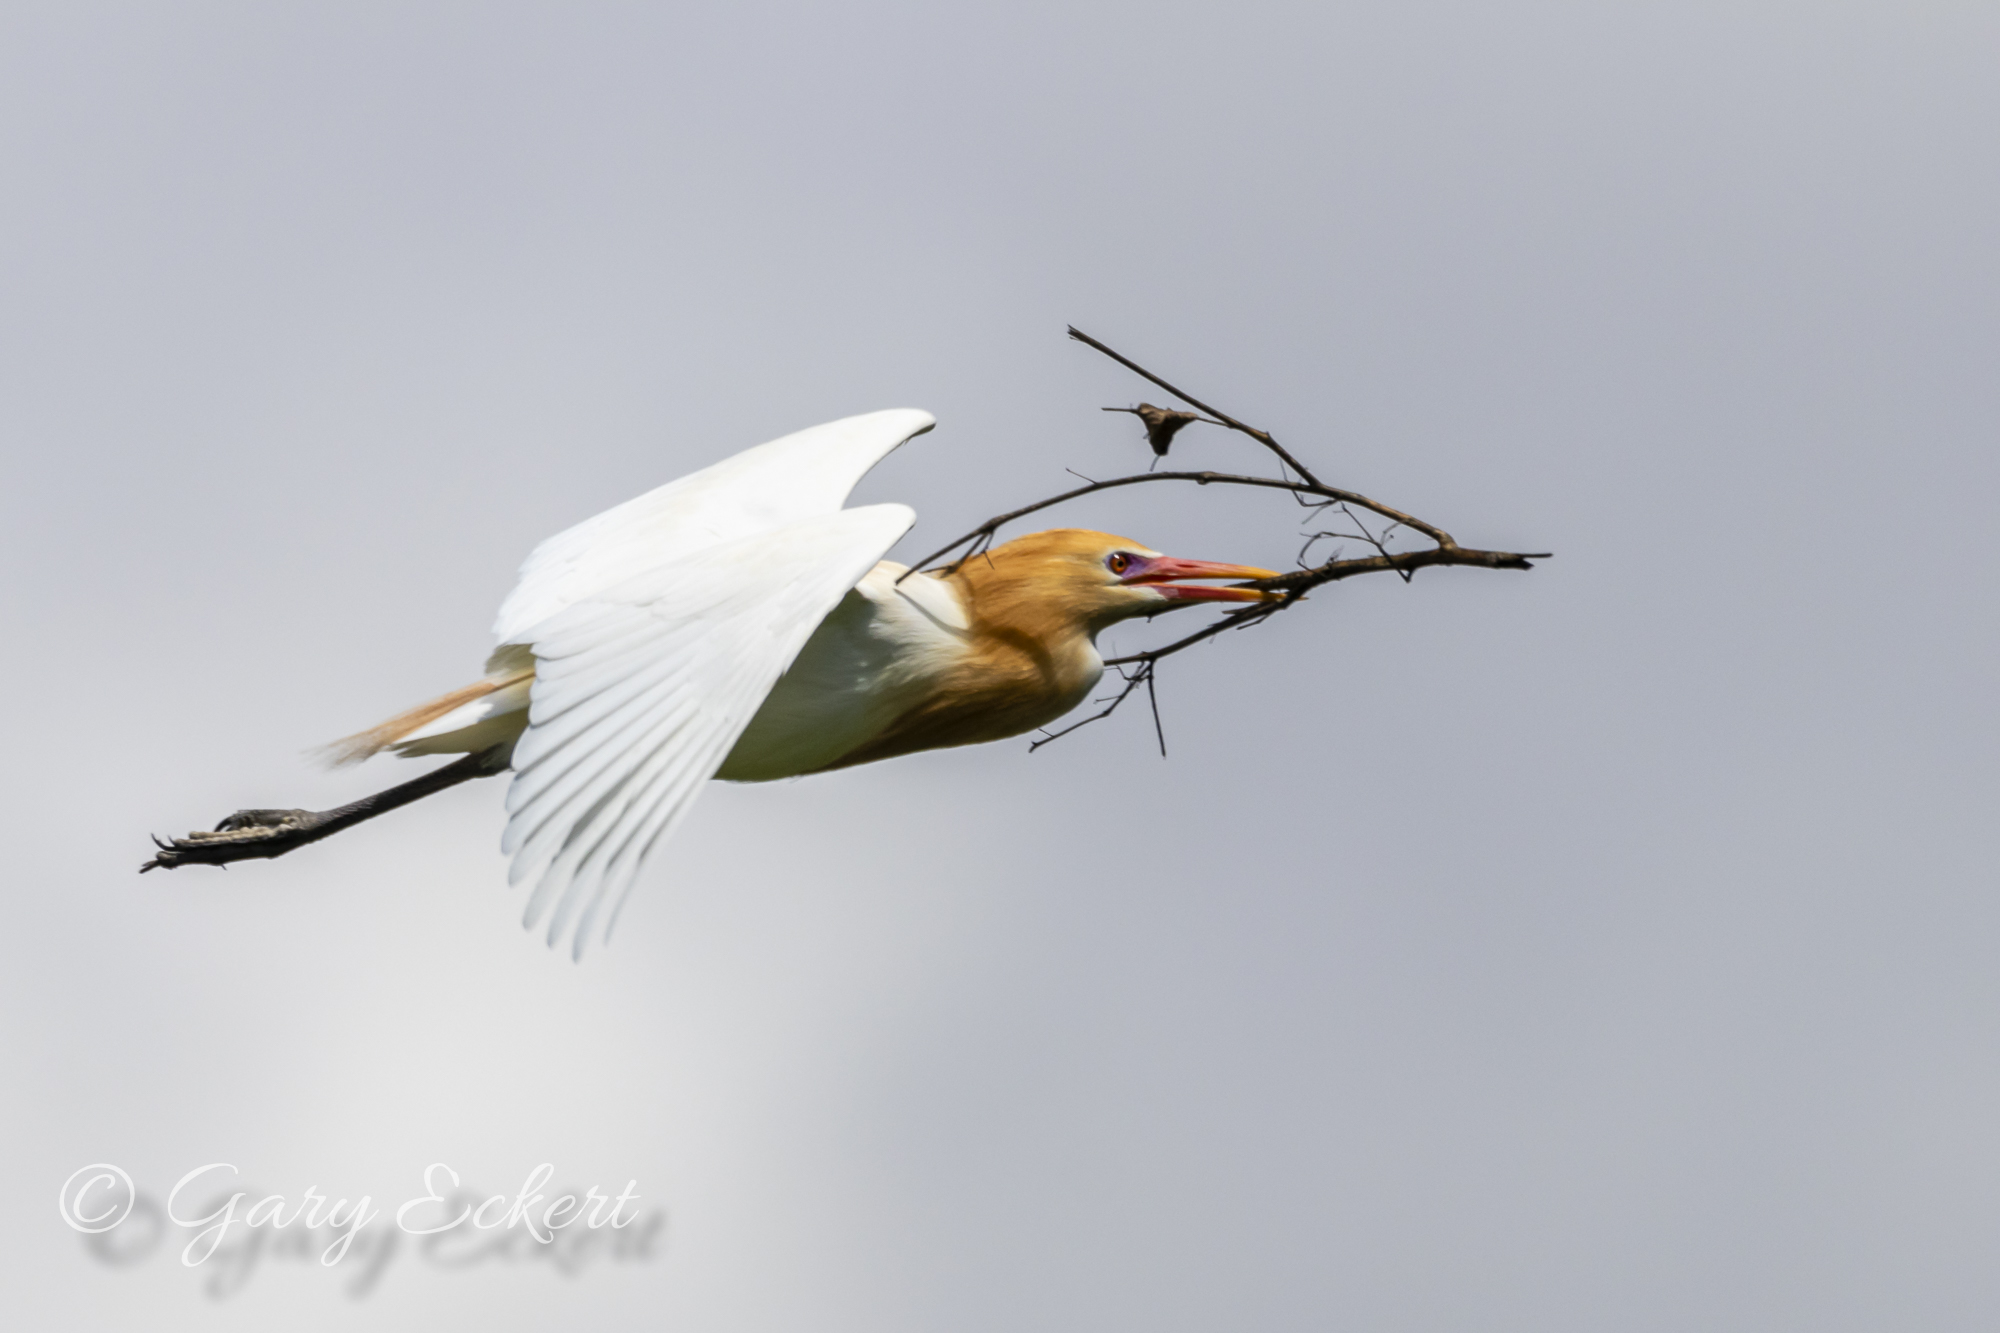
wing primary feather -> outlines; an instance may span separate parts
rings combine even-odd
[[[779,677],[823,618],[908,528],[915,515],[903,505],[880,505],[806,518],[752,537],[727,541],[627,576],[615,587],[561,609],[528,635],[538,666],[527,730],[518,745],[503,849],[513,857],[510,883],[535,878],[522,920],[531,929],[547,916],[550,945],[569,935],[579,958],[603,920],[607,940],[649,853],[681,822]]]
[[[565,711],[543,731],[532,728],[523,741],[534,740],[534,745],[516,745],[516,779],[510,788],[506,804],[510,813],[525,806],[540,790],[589,755],[616,732],[603,727],[607,719],[615,718],[617,709],[632,702],[679,668],[694,649],[646,666],[617,691],[592,701],[589,712]]]
[[[593,840],[594,844],[580,860],[579,871],[585,864],[595,869],[595,892],[577,928],[574,956],[580,958],[592,919],[607,893],[619,888],[620,875],[626,868],[636,871],[636,862],[627,868],[620,861],[637,836],[655,817],[668,818],[689,807],[700,784],[720,764],[728,745],[733,745],[738,733],[715,736],[698,753],[674,757],[672,761],[654,766],[653,775],[639,774],[643,785],[624,806],[612,827]],[[572,891],[577,901],[582,899],[581,873]],[[560,933],[552,921],[550,942],[553,946]],[[572,898],[566,893],[564,906],[557,910],[564,917]],[[752,694],[755,685],[737,691],[738,696]]]
[[[604,863],[600,853],[613,840],[634,808],[643,809],[653,790],[674,785],[700,760],[702,752],[674,752],[663,748],[655,751],[633,775],[629,785],[630,794],[617,802],[615,810],[609,802],[594,812],[589,828],[579,827],[574,840],[566,845],[551,869],[552,876],[568,881],[550,924],[549,942],[552,947],[560,937],[572,911],[588,889],[594,886]]]
[[[503,835],[503,852],[510,837],[514,838],[517,867],[539,864],[545,857],[559,854],[584,823],[582,814],[566,819],[572,812],[592,810],[605,792],[615,788],[625,775],[613,762],[572,769],[561,782],[510,819],[507,835]],[[643,717],[632,720],[630,731],[635,744],[651,748],[667,745],[692,719],[697,710],[691,701],[668,697]],[[516,884],[528,873],[523,868],[519,878],[509,877]],[[521,830],[517,837],[514,832],[517,822]]]

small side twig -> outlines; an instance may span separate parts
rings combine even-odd
[[[1167,758],[1167,749],[1157,695],[1157,675],[1154,665],[1155,655],[1143,654],[1132,657],[1108,660],[1105,665],[1118,667],[1124,686],[1115,696],[1096,700],[1106,705],[1098,712],[1054,731],[1044,728],[1042,737],[1029,745],[1030,753],[1087,725],[1111,716],[1123,702],[1143,685],[1147,692],[1161,757]],[[1139,663],[1137,670],[1126,672],[1121,663]]]

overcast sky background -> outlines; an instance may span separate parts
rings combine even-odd
[[[0,1255],[14,1326],[800,1329],[1991,1329],[2000,1318],[2000,894],[1995,885],[1995,427],[2000,424],[2000,9],[1980,4],[1016,4],[1000,5],[8,5],[0,10],[0,502],[9,695]],[[577,966],[522,931],[498,852],[500,783],[474,784],[282,862],[135,877],[148,843],[247,805],[329,805],[415,771],[319,772],[302,752],[472,677],[518,561],[541,536],[746,445],[860,410],[921,405],[941,419],[857,493],[918,508],[908,558],[999,510],[1148,459],[1132,419],[1098,412],[1158,394],[1062,333],[1071,321],[1286,441],[1331,479],[1416,511],[1475,545],[1558,552],[1534,573],[1447,571],[1347,583],[1273,624],[1171,662],[1160,688],[1172,758],[1134,711],[1033,755],[1015,741],[771,787],[713,788],[635,894],[613,945]],[[652,1262],[437,1266],[406,1245],[358,1300],[348,1272],[272,1258],[213,1296],[221,1268],[102,1264],[56,1216],[57,1186],[86,1162],[119,1163],[156,1199],[187,1169],[227,1160],[253,1191],[410,1199],[437,1160],[496,1193],[548,1160],[566,1183],[637,1187],[669,1220]],[[1298,518],[1286,500],[1145,487],[1061,514],[1185,556],[1288,565]],[[1250,446],[1197,428],[1175,461],[1247,468]],[[1192,614],[1114,636],[1126,648],[1195,623]]]

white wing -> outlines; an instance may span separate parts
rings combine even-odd
[[[536,668],[528,729],[515,749],[503,851],[513,855],[512,884],[541,872],[523,921],[531,929],[554,902],[548,937],[553,946],[577,912],[574,952],[578,957],[607,901],[606,939],[643,858],[680,820],[816,626],[914,522],[914,512],[903,505],[880,505],[819,515],[687,553],[572,603],[531,629]],[[573,568],[601,568],[595,549]]]
[[[501,607],[493,631],[502,645],[526,643],[542,623],[572,603],[717,543],[773,531],[797,520],[837,512],[858,480],[884,456],[936,423],[929,413],[913,409],[897,409],[851,417],[802,431],[745,451],[597,515],[539,544],[523,564],[518,584]]]

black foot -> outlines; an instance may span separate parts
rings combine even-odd
[[[225,865],[240,860],[273,858],[431,794],[472,779],[489,777],[507,770],[512,747],[512,742],[464,758],[391,788],[329,810],[273,809],[244,809],[226,817],[212,832],[196,832],[169,842],[154,838],[158,852],[140,867],[141,873],[157,868],[172,869],[191,864]]]
[[[285,810],[253,809],[239,811],[221,821],[214,832],[196,832],[169,842],[154,838],[158,853],[140,867],[141,873],[157,868],[172,869],[191,864],[225,865],[238,860],[273,858],[323,836],[324,814],[298,809]]]

